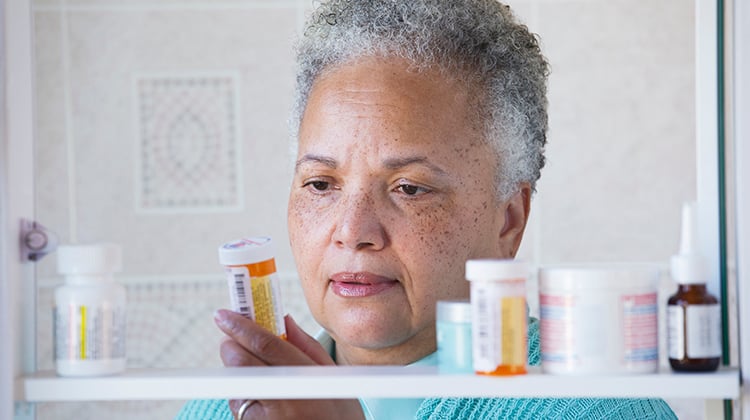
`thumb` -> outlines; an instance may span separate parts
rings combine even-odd
[[[288,342],[292,344],[308,356],[316,363],[320,365],[335,365],[335,363],[327,352],[318,341],[304,331],[294,320],[291,315],[285,315],[285,324]]]

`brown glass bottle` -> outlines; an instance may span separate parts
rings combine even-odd
[[[721,340],[720,307],[716,298],[707,292],[705,284],[679,284],[678,292],[669,298],[667,312],[669,337],[668,341],[669,361],[672,368],[676,371],[687,371],[698,372],[713,371],[718,368],[721,356]]]

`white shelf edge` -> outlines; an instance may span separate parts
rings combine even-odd
[[[315,367],[271,367],[129,370],[118,376],[87,378],[58,377],[54,372],[48,371],[18,379],[21,398],[28,402],[132,400],[230,399],[234,398],[297,399],[377,397],[385,398],[448,397],[587,397],[736,399],[739,395],[739,369],[726,367],[712,373],[673,373],[668,371],[652,374],[592,376],[567,376],[543,374],[536,368],[525,375],[494,377],[466,374],[457,375],[439,374],[435,368],[411,367]]]

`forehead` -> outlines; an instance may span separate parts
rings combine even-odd
[[[357,142],[380,143],[385,141],[400,142],[404,146],[417,144],[450,147],[460,149],[474,143],[481,143],[480,131],[475,129],[476,114],[472,112],[472,98],[470,90],[465,83],[436,70],[413,71],[405,60],[368,58],[359,59],[330,70],[316,80],[312,88],[302,120],[300,131],[300,146],[312,143],[330,143],[335,136],[343,136]]]

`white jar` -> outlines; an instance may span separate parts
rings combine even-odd
[[[121,269],[122,262],[120,246],[113,244],[93,244],[63,246],[59,247],[57,253],[58,272],[65,276],[65,283],[57,288],[54,293],[55,303],[53,318],[55,358],[57,373],[62,376],[97,376],[117,373],[125,370],[126,303],[125,288],[115,282],[113,274]]]
[[[576,375],[605,374],[647,373],[655,372],[658,367],[658,323],[657,284],[659,273],[658,268],[649,265],[627,264],[604,265],[593,264],[587,265],[549,267],[541,269],[539,275],[540,303],[540,325],[542,368],[545,373]]]

